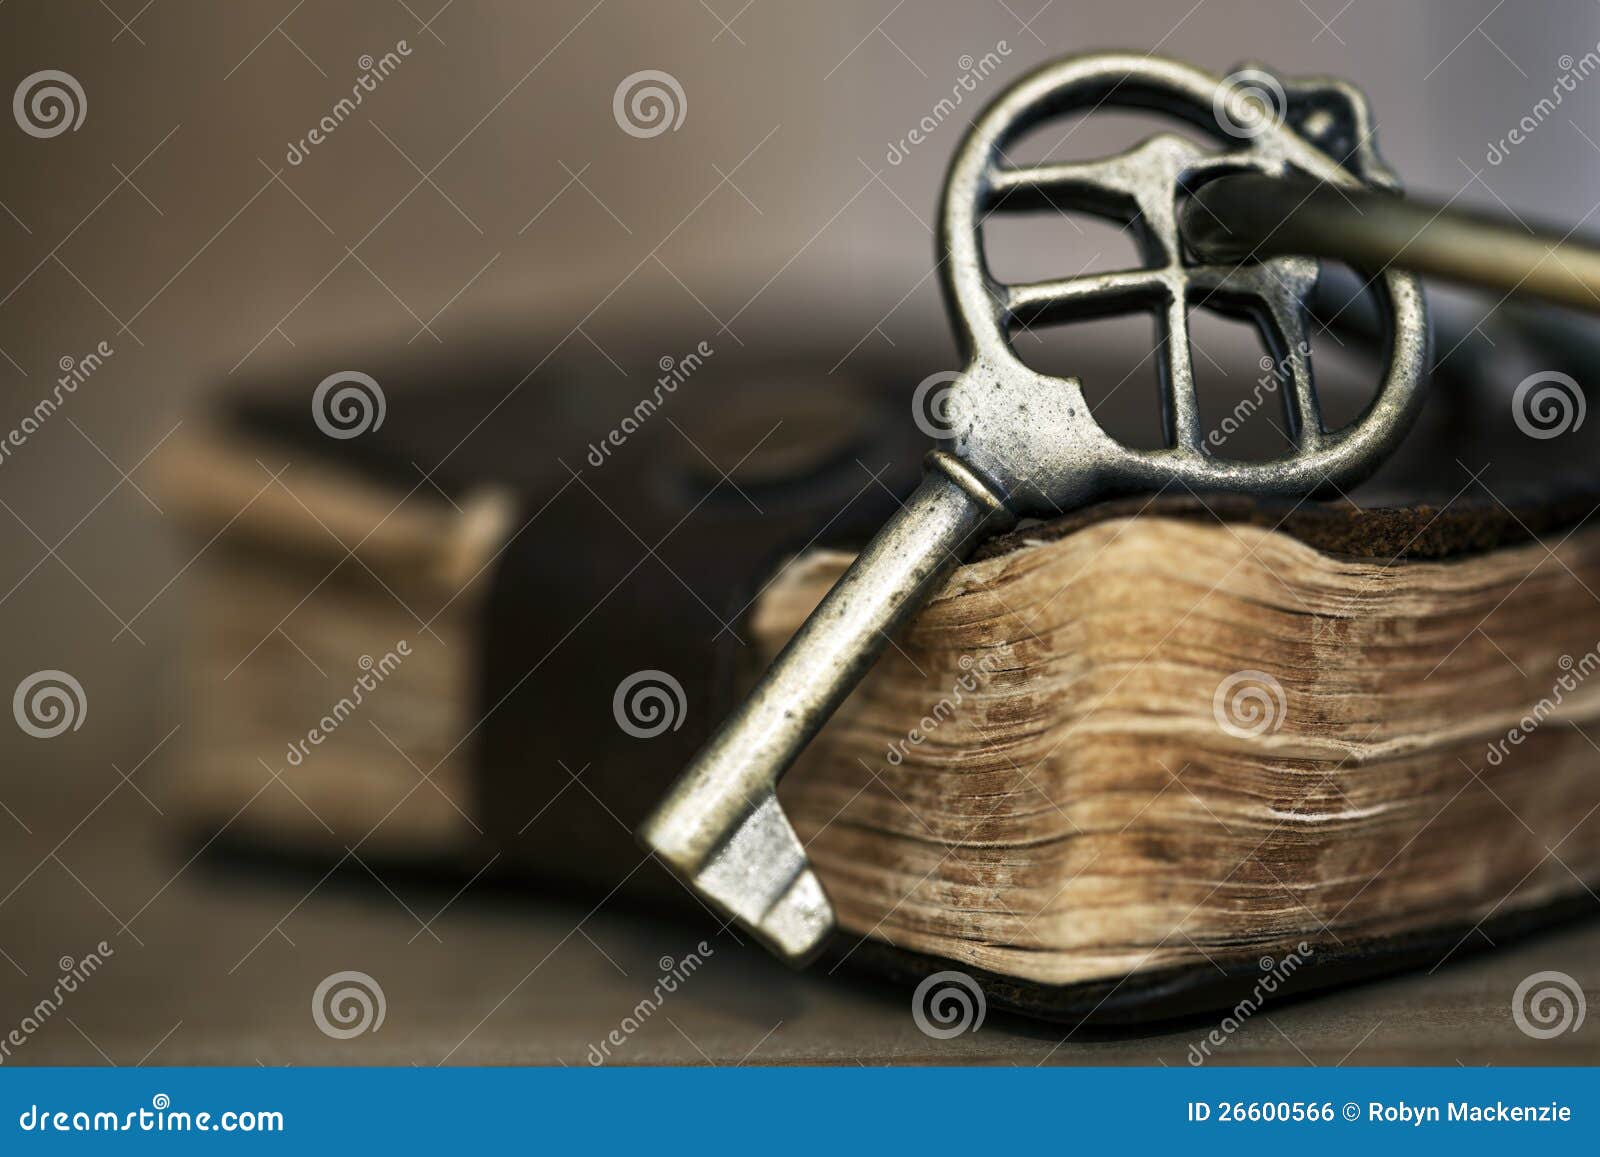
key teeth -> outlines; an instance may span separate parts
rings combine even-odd
[[[832,906],[814,871],[807,869],[796,877],[780,899],[764,913],[758,925],[750,926],[750,931],[795,967],[804,967],[816,958],[837,924]]]
[[[675,846],[665,836],[671,827],[658,812],[639,831],[639,840],[716,910],[734,920],[774,952],[798,968],[810,962],[824,946],[835,925],[834,911],[825,891],[807,859],[799,838],[780,808],[775,793],[768,792],[706,856],[697,859],[687,847]]]

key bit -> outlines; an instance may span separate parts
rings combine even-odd
[[[1317,278],[1315,260],[1291,256],[1229,264],[1196,263],[1185,254],[1178,232],[1179,202],[1211,178],[1240,172],[1307,177],[1347,188],[1396,186],[1373,147],[1370,117],[1360,92],[1337,80],[1282,81],[1257,67],[1222,78],[1171,60],[1103,53],[1064,60],[1034,71],[1001,94],[969,131],[947,174],[940,214],[940,273],[951,318],[968,364],[945,394],[946,439],[928,456],[924,482],[855,560],[637,833],[642,842],[713,905],[792,963],[810,960],[836,925],[832,905],[775,793],[779,778],[869,669],[889,641],[981,539],[1023,517],[1047,517],[1098,498],[1181,485],[1191,490],[1306,497],[1339,489],[1365,477],[1400,440],[1420,407],[1427,348],[1426,316],[1417,279],[1392,269],[1371,279],[1389,330],[1389,365],[1366,412],[1339,430],[1324,428],[1312,378],[1306,298]],[[1091,416],[1078,379],[1044,375],[1023,365],[1010,346],[1015,329],[1130,312],[1154,313],[1158,321],[1165,448],[1135,451],[1110,438]],[[1266,462],[1217,457],[1202,439],[1188,336],[1188,313],[1196,306],[1254,321],[1279,368],[1291,452]],[[1021,285],[1000,284],[988,273],[981,228],[991,213],[1064,209],[1093,213],[1127,226],[1138,241],[1142,267]],[[1209,150],[1173,134],[1160,134],[1121,154],[1100,160],[1009,165],[1005,147],[1038,123],[1106,105],[1165,112],[1209,132],[1220,147]]]

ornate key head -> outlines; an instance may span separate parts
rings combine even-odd
[[[1022,514],[1046,515],[1112,492],[1153,489],[1178,481],[1192,488],[1301,496],[1348,486],[1370,472],[1399,441],[1419,408],[1427,352],[1426,314],[1417,278],[1395,270],[1380,271],[1371,281],[1388,324],[1388,363],[1376,395],[1363,414],[1342,429],[1324,430],[1312,373],[1306,300],[1319,274],[1315,259],[1284,257],[1229,266],[1187,261],[1178,230],[1180,199],[1212,177],[1248,171],[1277,176],[1293,171],[1333,184],[1395,187],[1395,180],[1377,155],[1366,101],[1352,85],[1326,78],[1282,83],[1259,69],[1242,70],[1225,79],[1174,61],[1134,55],[1097,55],[1060,61],[1026,76],[995,101],[968,134],[947,178],[941,215],[942,272],[948,305],[970,365],[942,398],[952,451]],[[1132,312],[1156,314],[1166,448],[1134,451],[1109,436],[1091,416],[1079,380],[1038,373],[1020,362],[1009,342],[1016,329]],[[1254,321],[1283,377],[1291,452],[1269,461],[1228,460],[1210,453],[1201,430],[1188,333],[1188,310],[1197,306]],[[1143,267],[1028,284],[1001,284],[987,271],[981,229],[990,214],[1053,207],[1084,211],[1125,224],[1137,239]],[[1016,166],[1007,162],[1006,146],[1040,122],[1109,105],[1168,113],[1208,132],[1220,147],[1209,151],[1176,134],[1158,134],[1126,152],[1101,160]]]

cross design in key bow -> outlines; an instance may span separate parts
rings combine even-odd
[[[1186,263],[1178,225],[1178,211],[1185,193],[1211,177],[1253,169],[1275,175],[1283,168],[1275,158],[1259,159],[1244,151],[1208,152],[1184,138],[1165,133],[1153,136],[1129,151],[1104,159],[991,168],[984,203],[985,214],[1050,208],[1091,213],[1126,227],[1133,234],[1144,265],[1137,268],[1021,284],[1003,284],[984,274],[994,307],[990,318],[1001,331],[1136,313],[1155,313],[1165,433],[1169,445],[1195,454],[1203,451],[1189,331],[1189,310],[1198,306],[1253,322],[1262,335],[1272,364],[1287,382],[1287,433],[1298,450],[1319,446],[1324,432],[1311,369],[1308,299],[1320,273],[1315,258],[1287,257],[1227,265]]]

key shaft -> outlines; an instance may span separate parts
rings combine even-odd
[[[954,457],[934,451],[923,483],[865,548],[778,655],[742,704],[724,721],[640,832],[640,839],[691,886],[787,958],[801,963],[815,954],[833,925],[832,907],[809,864],[802,844],[776,802],[776,782],[868,671],[889,642],[981,538],[1012,521],[999,496]]]

